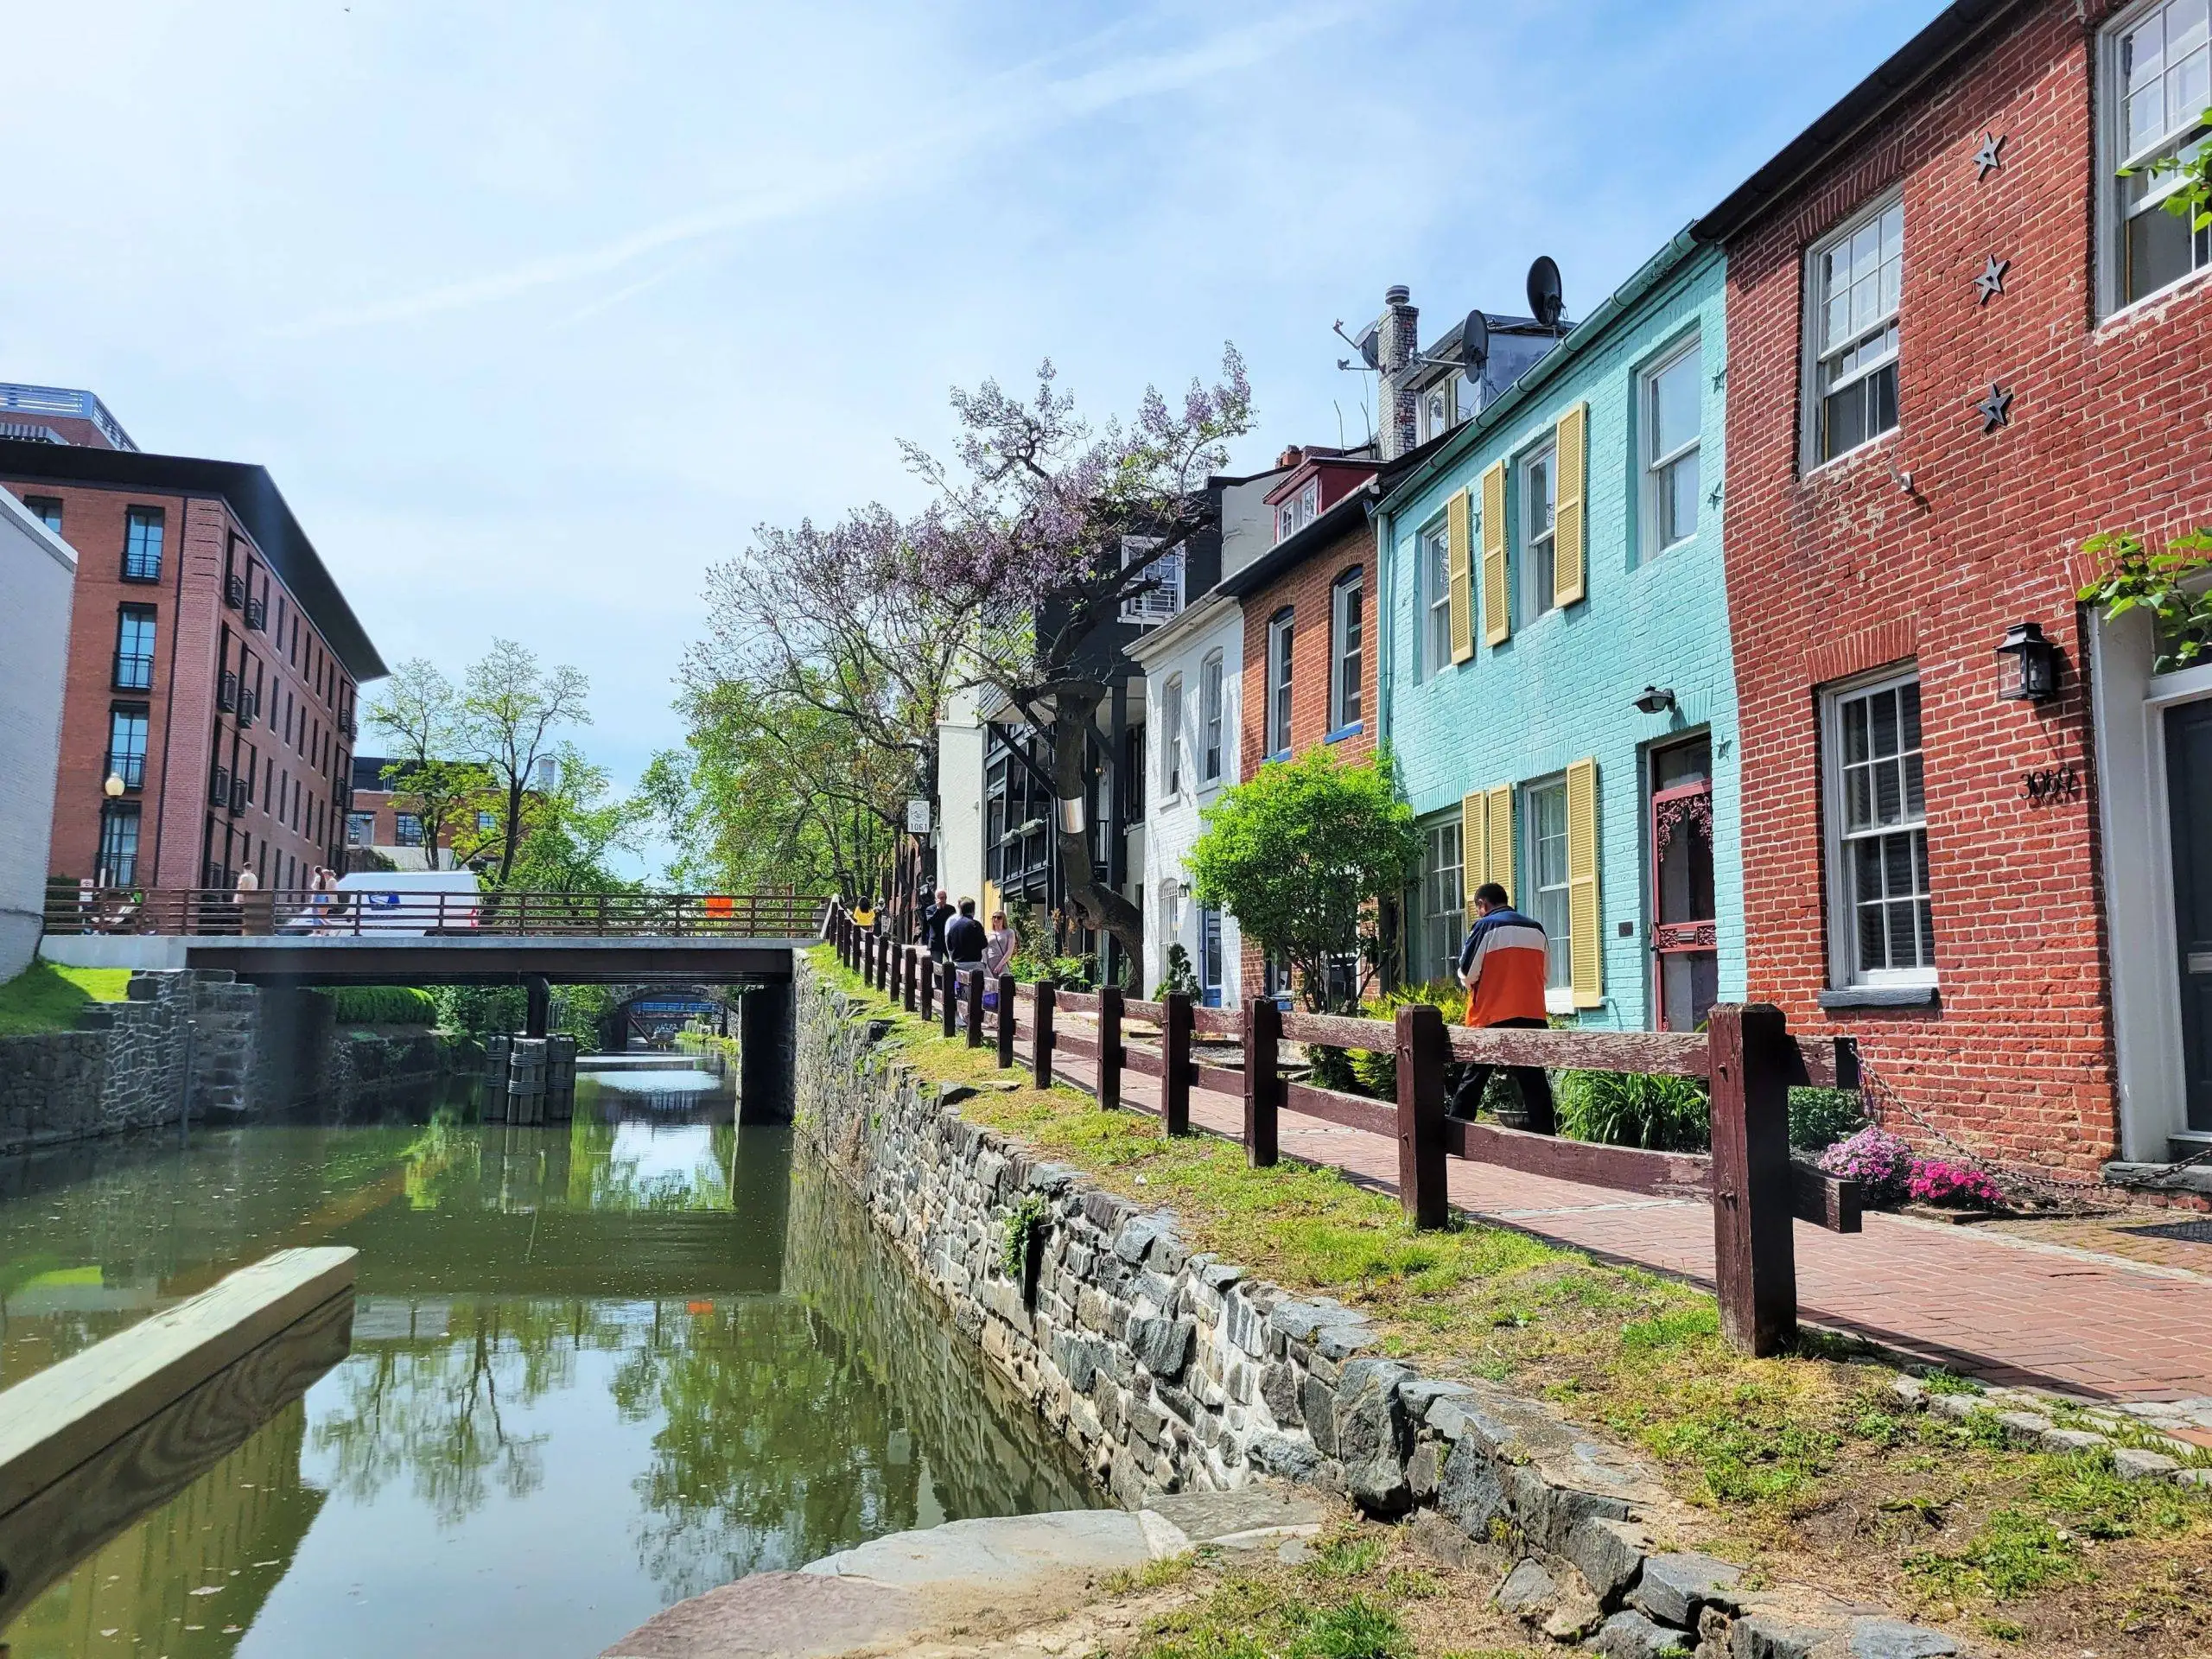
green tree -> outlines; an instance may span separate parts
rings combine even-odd
[[[1245,937],[1275,960],[1298,969],[1308,1007],[1319,1012],[1326,1007],[1330,963],[1357,954],[1363,921],[1381,901],[1400,890],[1418,867],[1420,843],[1410,807],[1397,796],[1388,755],[1361,764],[1342,764],[1325,748],[1314,748],[1294,760],[1267,763],[1250,780],[1229,789],[1202,813],[1203,832],[1186,856],[1198,904],[1224,908],[1236,918]]]
[[[467,865],[483,855],[493,838],[479,829],[478,805],[493,782],[487,767],[472,757],[474,738],[460,691],[432,662],[418,657],[399,664],[365,708],[366,724],[388,740],[391,751],[381,780],[423,825],[424,846],[435,867],[436,848],[451,848],[456,865]]]
[[[490,652],[467,671],[460,702],[469,756],[487,770],[491,797],[493,883],[505,887],[526,837],[528,798],[542,760],[557,759],[564,728],[592,723],[587,703],[588,682],[582,671],[569,665],[543,666],[535,652],[516,641],[495,639]]]
[[[652,813],[645,799],[613,798],[608,772],[589,761],[574,745],[563,744],[552,751],[551,785],[531,789],[523,797],[519,843],[502,885],[528,892],[588,893],[635,891],[640,884],[614,874],[608,862],[613,853],[636,851],[635,835]]]

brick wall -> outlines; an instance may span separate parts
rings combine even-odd
[[[2212,517],[2212,385],[2198,370],[2212,341],[2212,300],[2199,284],[2099,325],[2093,289],[2094,28],[2113,9],[2048,0],[2009,33],[1903,106],[1729,245],[1726,556],[1742,729],[1745,899],[1751,994],[1781,1002],[1796,1027],[1856,1031],[1877,1072],[1929,1120],[1998,1154],[2087,1172],[2113,1153],[2116,1115],[2095,826],[2099,785],[2090,740],[2077,548],[2095,531],[2129,527],[2162,535]],[[1921,674],[1940,1001],[1933,1007],[1822,1012],[1815,999],[1829,982],[1815,688],[1824,682],[1910,657]],[[1807,246],[1885,190],[1901,184],[1905,216],[1898,429],[1851,456],[1799,476],[1800,308]],[[2066,655],[2063,695],[2041,706],[1998,701],[1994,651],[2011,623],[2037,620]],[[2077,799],[2031,806],[2022,775],[2050,766],[2078,766],[2086,785]],[[1974,406],[1995,381],[2013,391],[2011,425],[1986,435]],[[1990,253],[2012,260],[2002,295],[1982,305],[1973,283]],[[1973,157],[1987,133],[2005,134],[2002,168],[1979,180]]]

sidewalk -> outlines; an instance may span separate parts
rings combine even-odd
[[[2190,1417],[2212,1430],[2212,1246],[2173,1245],[2152,1263],[2062,1244],[1871,1212],[1860,1235],[1834,1235],[1800,1221],[1795,1236],[1802,1315],[1809,1322],[1862,1335],[1891,1348],[2001,1385],[2047,1387],[2120,1402],[2202,1402]],[[1461,1211],[1600,1256],[1713,1283],[1713,1236],[1709,1205],[1596,1187],[1452,1159],[1450,1195]],[[1279,1122],[1282,1154],[1338,1168],[1367,1183],[1396,1191],[1396,1145],[1389,1139],[1285,1111]],[[1192,1126],[1241,1139],[1243,1103],[1234,1096],[1193,1089]],[[1122,1090],[1128,1104],[1158,1112],[1158,1079],[1125,1071]],[[1056,1065],[1056,1076],[1087,1090],[1092,1081],[1087,1060]],[[2195,1253],[2205,1257],[2203,1270],[2163,1263]],[[1068,1021],[1071,1034],[1092,1035],[1088,1022]]]

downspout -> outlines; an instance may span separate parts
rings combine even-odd
[[[176,556],[169,646],[171,666],[164,694],[164,735],[161,779],[156,798],[156,827],[152,865],[157,877],[161,869],[162,844],[166,826],[166,801],[171,768],[170,759],[175,741],[174,703],[179,663],[178,646],[181,620],[186,531],[193,497],[181,497],[179,545]],[[205,878],[205,869],[194,872],[196,878]],[[190,885],[199,886],[198,879]]]

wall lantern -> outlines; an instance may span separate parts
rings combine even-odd
[[[119,774],[111,772],[106,779],[103,785],[104,792],[109,799],[119,798],[125,791],[125,784]]]
[[[2028,621],[2013,624],[1995,652],[1999,659],[1999,695],[2001,700],[2021,700],[2040,702],[2056,695],[2059,673],[2059,655],[2057,647],[2045,639],[2038,623]]]
[[[1672,688],[1662,688],[1649,684],[1634,701],[1634,707],[1646,715],[1657,715],[1677,708],[1677,699]]]

